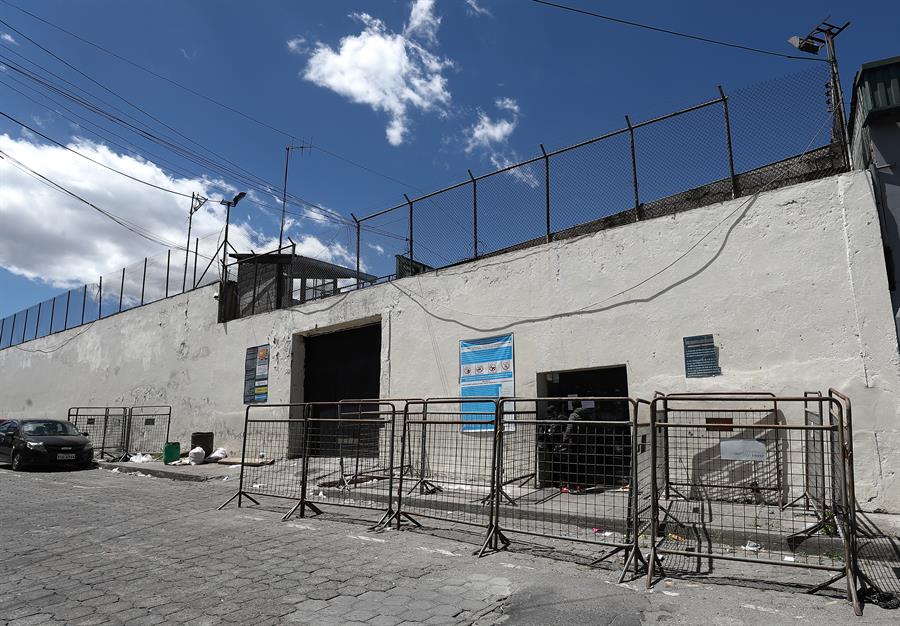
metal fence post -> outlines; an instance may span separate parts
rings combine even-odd
[[[68,327],[68,321],[70,301],[71,294],[71,290],[68,290],[66,296],[66,304],[64,316],[64,325],[63,330],[66,330]]]
[[[287,308],[291,308],[293,306],[294,280],[294,262],[296,254],[296,245],[290,237],[287,238],[291,243],[291,253],[289,269],[287,297]]]
[[[168,298],[169,294],[169,283],[170,267],[171,249],[167,249],[167,267],[166,271],[165,292],[165,297]]]
[[[473,194],[473,257],[478,259],[478,213],[477,190],[477,181],[469,168],[468,173],[472,182]]]
[[[732,138],[730,123],[730,117],[728,100],[724,93],[722,86],[719,84],[718,89],[723,105],[729,166],[729,170],[732,188],[732,199],[739,197],[740,193],[734,165]]]
[[[635,216],[635,221],[640,221],[641,217],[640,212],[640,206],[636,154],[634,128],[631,123],[628,115],[625,115],[625,119],[628,127],[630,140],[630,150],[632,170]]]
[[[252,297],[251,304],[251,315],[255,314],[258,286],[258,273],[259,263],[258,258],[251,249],[251,253],[253,254],[254,268],[254,281]]]
[[[35,340],[38,337],[42,311],[43,306],[43,302],[38,304],[38,308],[36,324],[34,335]]]
[[[81,320],[79,325],[84,325],[84,320],[86,307],[87,285],[86,283],[83,288],[82,310],[81,313]]]
[[[145,291],[146,276],[147,266],[148,261],[146,256],[145,258],[143,266],[143,271],[141,292],[140,305],[144,305]]]
[[[356,265],[355,269],[356,273],[356,290],[360,289],[361,285],[360,280],[360,246],[361,226],[360,222],[351,211],[351,218],[355,221],[356,235]]]
[[[409,222],[408,245],[409,258],[411,262],[414,258],[413,253],[413,236],[414,232],[413,223],[413,202],[409,199],[408,195],[404,193],[404,197],[407,201],[409,208]]]
[[[53,325],[55,314],[55,310],[56,296],[51,301],[50,321],[47,334],[49,335],[53,333]]]
[[[193,288],[196,288],[197,284],[196,272],[197,272],[198,253],[199,247],[199,238],[195,238],[195,243],[193,271]]]
[[[102,276],[99,277],[98,296],[98,320],[102,318]]]
[[[122,311],[123,301],[124,287],[126,268],[123,267],[120,288],[120,294],[118,311],[120,312]]]
[[[551,225],[550,202],[550,174],[549,157],[542,143],[539,145],[544,158],[545,168],[545,208],[546,230],[546,242],[549,243],[551,239]]]
[[[0,318],[0,347],[2,347],[3,338],[3,334],[5,325],[5,319],[7,318]]]

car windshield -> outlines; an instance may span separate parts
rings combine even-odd
[[[22,430],[25,435],[40,436],[72,436],[80,434],[71,422],[55,421],[49,421],[30,421],[22,423]]]

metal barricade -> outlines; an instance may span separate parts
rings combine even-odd
[[[636,576],[641,564],[646,565],[637,543],[638,500],[636,487],[639,482],[638,448],[642,437],[646,448],[647,431],[639,432],[639,400],[622,397],[562,397],[558,398],[514,398],[499,400],[498,419],[502,426],[498,434],[497,457],[496,524],[504,535],[515,533],[542,539],[573,541],[608,548],[596,563],[622,552],[624,565],[620,583],[631,565]],[[648,417],[645,403],[645,430]]]
[[[495,522],[496,425],[497,398],[435,398],[407,403],[404,414],[398,487],[397,526],[403,517],[420,527],[418,519],[425,518],[485,528],[484,540],[477,554],[482,555],[489,549],[498,549],[499,542],[509,543],[497,530]]]
[[[303,479],[305,488],[299,505],[302,518],[307,507],[318,514],[322,505],[351,507],[384,511],[384,515],[375,527],[380,527],[395,517],[393,502],[395,471],[395,437],[396,409],[394,403],[375,400],[307,404],[307,408]]]
[[[168,440],[170,428],[172,408],[167,405],[152,406],[147,405],[134,406],[129,409],[127,437],[125,449],[128,454],[142,453],[161,458],[165,445]]]
[[[68,421],[72,422],[77,430],[87,433],[94,447],[94,457],[100,459],[106,458],[118,460],[127,453],[127,431],[129,410],[125,407],[71,407],[68,411]]]
[[[321,513],[319,506],[327,504],[385,511],[379,526],[393,517],[392,497],[394,474],[394,427],[396,411],[393,403],[372,400],[363,402],[272,404],[249,405],[246,410],[238,492],[218,508],[223,508],[236,498],[240,507],[245,497],[258,504],[254,495],[295,500],[297,504],[281,518],[283,522],[299,510],[302,518],[308,509],[315,513]]]
[[[651,587],[656,573],[692,569],[696,572],[712,571],[714,559],[796,567],[833,573],[832,577],[809,590],[819,591],[846,576],[848,597],[858,613],[860,608],[856,593],[856,567],[852,538],[852,492],[849,486],[847,459],[850,455],[846,438],[843,404],[831,396],[774,397],[760,394],[683,394],[654,397],[651,408],[652,494],[651,553],[646,584]]]
[[[236,498],[238,507],[242,506],[245,497],[255,504],[259,504],[254,495],[303,501],[302,486],[307,411],[306,404],[255,404],[246,406],[243,434],[238,491],[217,509],[222,509]],[[288,519],[296,507],[281,519]]]

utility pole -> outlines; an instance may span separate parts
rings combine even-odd
[[[302,143],[298,145],[290,145],[285,147],[285,160],[284,177],[281,219],[279,237],[279,252],[283,245],[285,219],[287,196],[287,191],[289,168],[290,155],[293,150],[304,150],[312,148],[311,144],[306,143]]]
[[[834,39],[845,29],[849,26],[850,21],[838,26],[829,22],[830,16],[825,19],[804,37],[794,36],[787,41],[799,50],[805,52],[818,55],[822,47],[826,47],[827,61],[830,67],[830,96],[833,109],[834,121],[832,132],[832,140],[840,143],[845,166],[849,169],[851,165],[851,150],[842,90],[834,43]]]
[[[191,240],[192,218],[193,214],[197,211],[207,202],[207,198],[205,198],[199,194],[192,193],[187,235],[187,243],[185,249],[185,260],[182,292],[186,291],[186,282],[187,270],[189,262],[189,256]]]

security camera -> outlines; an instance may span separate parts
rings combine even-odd
[[[213,295],[214,300],[218,300],[219,298],[219,293],[217,292],[216,291]]]

